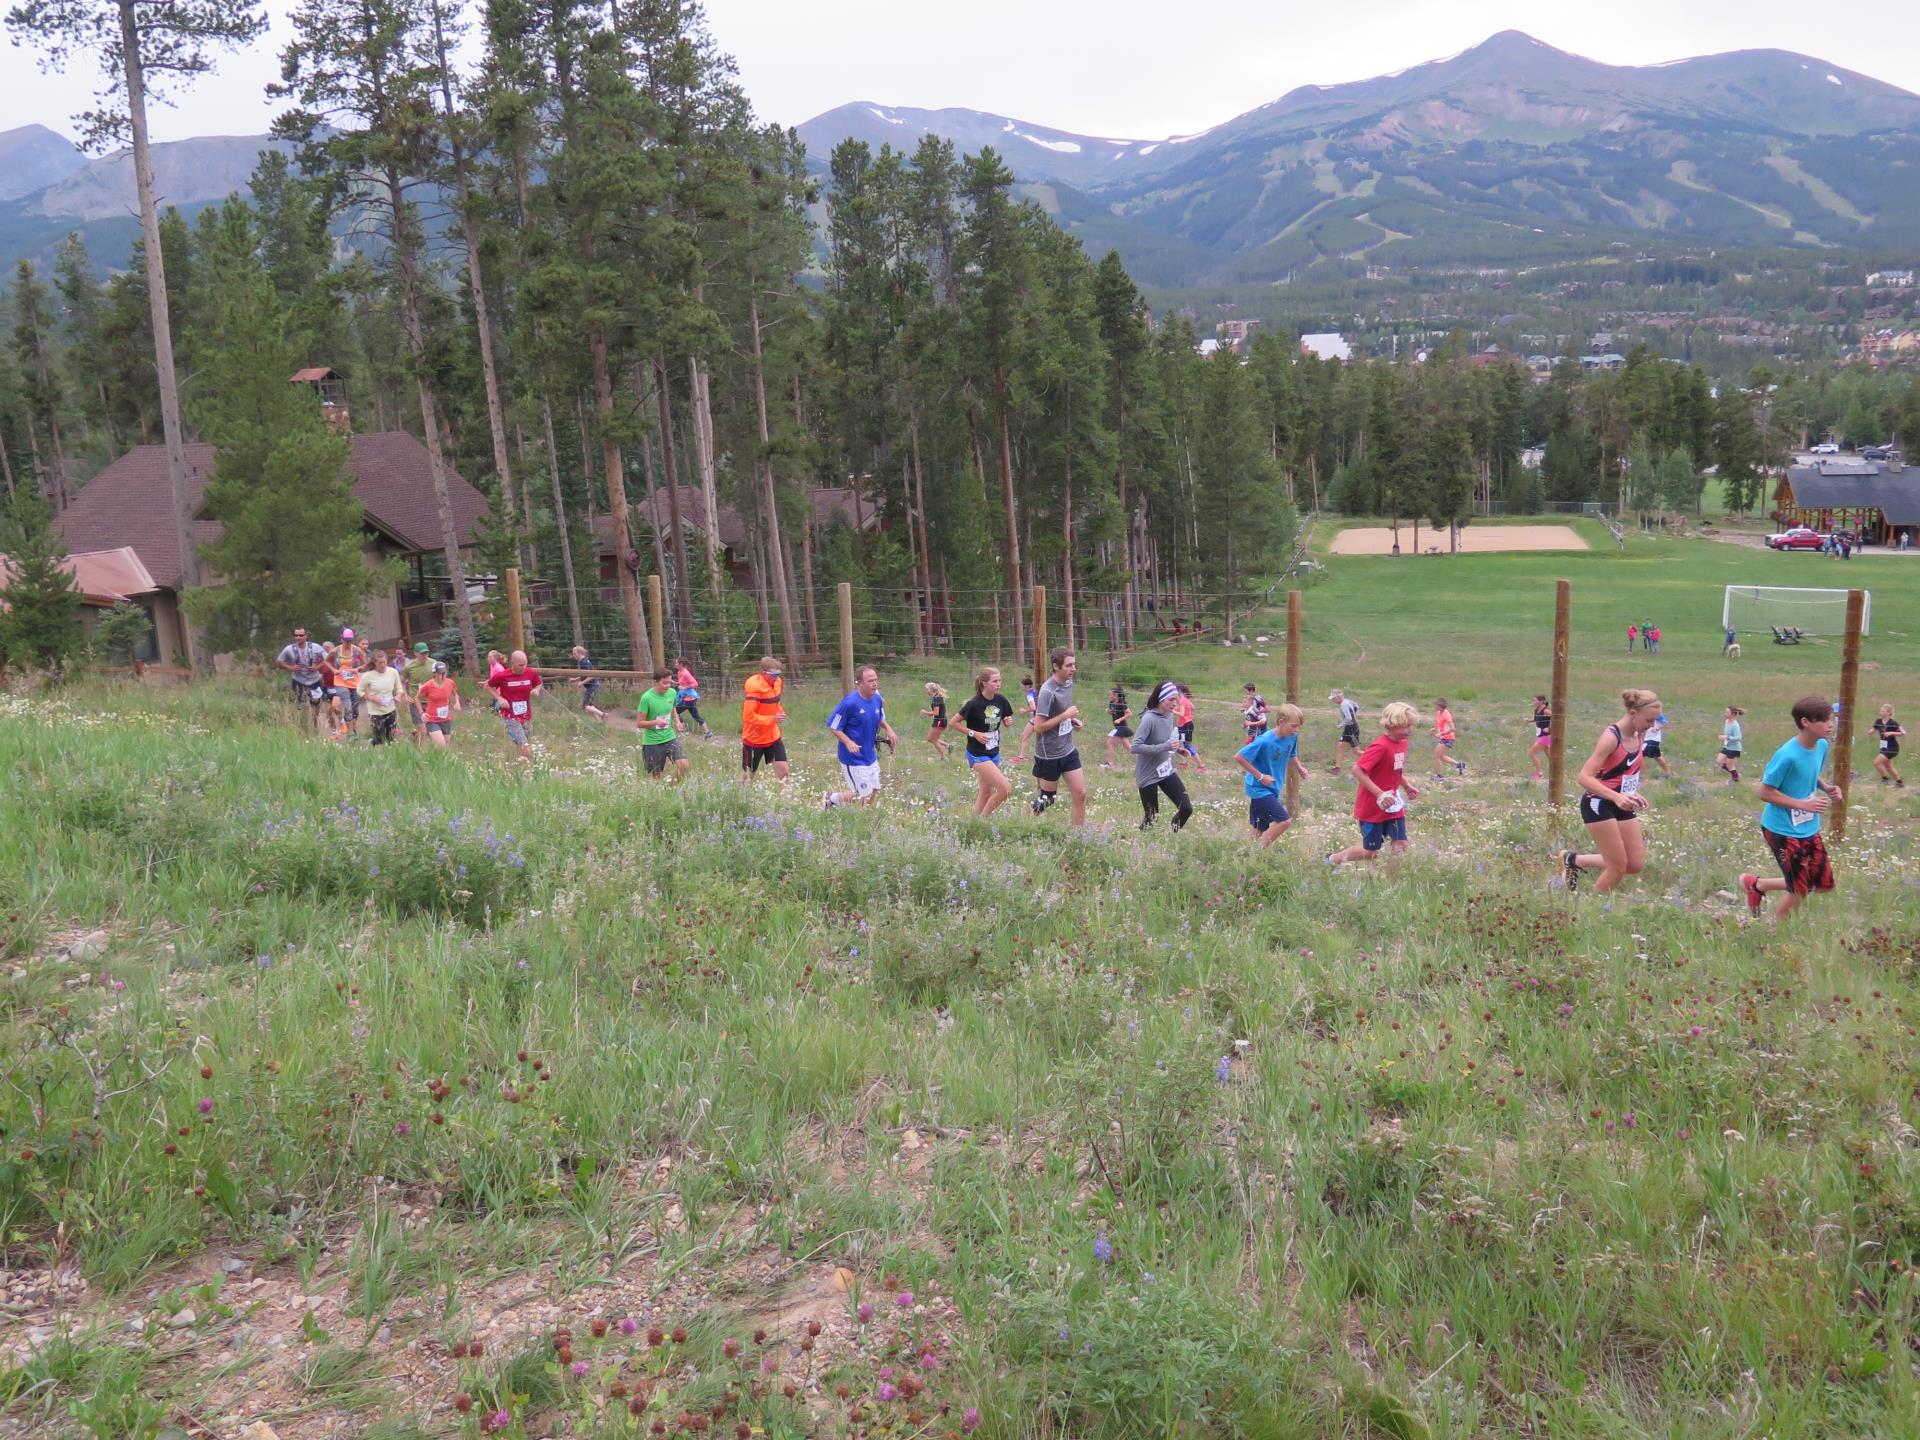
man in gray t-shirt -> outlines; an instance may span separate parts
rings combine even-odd
[[[289,675],[295,704],[306,701],[317,725],[320,708],[326,698],[321,682],[320,667],[324,658],[323,647],[309,641],[307,632],[304,627],[295,630],[291,641],[277,654],[276,663]]]
[[[1050,656],[1051,672],[1037,693],[1035,715],[1030,727],[1034,733],[1033,773],[1040,791],[1032,803],[1033,814],[1040,815],[1054,802],[1060,783],[1065,781],[1072,803],[1072,825],[1084,826],[1086,809],[1086,785],[1080,757],[1072,737],[1080,713],[1071,698],[1078,657],[1064,647],[1054,649]]]

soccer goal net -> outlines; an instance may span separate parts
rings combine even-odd
[[[1723,604],[1723,626],[1739,633],[1766,634],[1774,630],[1795,631],[1808,636],[1843,637],[1845,633],[1848,593],[1847,589],[1833,589],[1726,585]],[[1870,634],[1871,597],[1868,593],[1862,616],[1862,634]]]

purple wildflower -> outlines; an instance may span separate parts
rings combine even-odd
[[[589,1373],[590,1367],[587,1361],[581,1360],[575,1360],[570,1367],[570,1373],[576,1378],[583,1378]]]
[[[910,1290],[903,1290],[895,1297],[895,1303],[897,1307],[904,1310],[912,1308],[914,1304],[914,1293]]]
[[[1093,1250],[1096,1260],[1102,1264],[1109,1263],[1113,1259],[1114,1248],[1110,1239],[1104,1231],[1097,1235],[1093,1244]]]
[[[877,1391],[877,1398],[884,1402],[889,1402],[899,1399],[900,1392],[891,1382],[882,1382]]]
[[[1215,1072],[1216,1080],[1222,1084],[1228,1083],[1231,1077],[1231,1061],[1229,1056],[1223,1054],[1216,1065]]]
[[[861,1302],[857,1308],[856,1314],[859,1322],[865,1324],[871,1321],[874,1315],[874,1308],[870,1302]]]
[[[214,1101],[209,1097],[202,1097],[198,1103],[198,1111],[203,1115],[209,1115],[213,1112],[214,1106]]]
[[[630,1336],[638,1332],[638,1321],[629,1316],[621,1319],[617,1326],[619,1333],[625,1336]]]
[[[483,1420],[483,1429],[490,1431],[504,1430],[512,1424],[512,1417],[509,1411],[505,1409],[498,1409]]]
[[[962,1423],[962,1433],[970,1433],[981,1424],[981,1414],[978,1408],[970,1406],[963,1412]]]

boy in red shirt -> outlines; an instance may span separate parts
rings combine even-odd
[[[516,745],[521,760],[530,760],[531,697],[540,692],[542,681],[538,672],[528,668],[528,657],[524,651],[516,650],[511,654],[509,667],[491,676],[486,683],[498,698],[507,736]]]
[[[1403,701],[1386,705],[1381,716],[1382,733],[1359,758],[1351,771],[1358,785],[1353,813],[1361,829],[1361,843],[1326,855],[1327,864],[1335,866],[1350,862],[1375,860],[1383,847],[1390,843],[1392,856],[1403,854],[1408,846],[1405,815],[1405,803],[1420,794],[1404,777],[1410,733],[1419,719],[1416,709]]]

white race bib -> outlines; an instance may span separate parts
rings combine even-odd
[[[1637,773],[1624,775],[1620,780],[1618,787],[1619,792],[1624,796],[1631,796],[1639,793],[1641,776]]]
[[[994,728],[985,732],[985,738],[981,742],[983,749],[989,752],[997,751],[1000,745],[1000,735],[998,729]]]
[[[1789,811],[1791,823],[1796,830],[1807,825],[1816,819],[1816,812],[1806,811],[1795,808]]]
[[[1399,790],[1382,794],[1379,804],[1381,810],[1388,815],[1398,815],[1403,811],[1405,803],[1404,797]]]
[[[1161,762],[1155,773],[1158,779],[1165,779],[1171,777],[1175,768],[1173,760],[1170,756]]]
[[[514,700],[510,707],[511,714],[517,717],[526,715],[529,710],[528,703],[524,700]]]
[[[437,722],[446,722],[449,717],[450,709],[449,705],[438,705],[433,708],[432,719]]]

